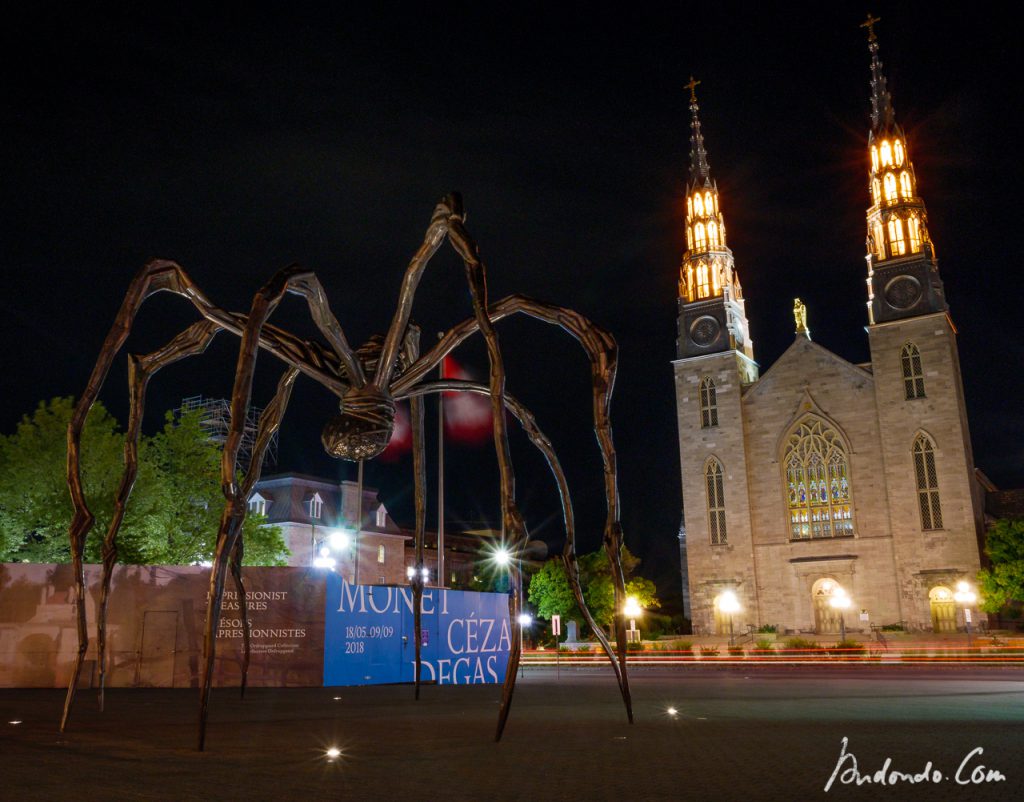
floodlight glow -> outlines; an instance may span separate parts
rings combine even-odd
[[[852,601],[846,594],[844,590],[841,594],[837,591],[829,600],[830,605],[834,608],[844,610],[850,608]]]
[[[415,567],[411,566],[407,566],[406,573],[407,579],[411,581],[415,578],[416,572]]]
[[[678,712],[676,708],[669,706],[666,711],[669,716],[676,716]]]
[[[336,560],[331,557],[325,557],[321,556],[316,558],[313,562],[313,566],[317,568],[332,569],[336,566]]]
[[[336,747],[331,747],[325,751],[326,756],[329,760],[333,760],[341,756],[341,750]]]
[[[11,725],[19,725],[23,722],[20,720],[13,720],[8,722]]]
[[[328,542],[331,548],[336,551],[341,551],[348,548],[351,543],[351,539],[348,533],[343,530],[336,530],[331,532],[328,538]]]
[[[421,568],[421,575],[424,582],[428,581],[430,574],[429,569],[426,567]]]
[[[518,616],[518,621],[521,627],[527,627],[531,626],[533,619],[531,615],[527,613],[523,613]]]
[[[642,614],[642,610],[635,596],[628,596],[623,611],[625,616],[633,620]]]
[[[322,546],[319,552],[320,557],[325,558],[330,557],[331,553],[330,547],[326,546]]]
[[[506,566],[510,564],[511,560],[511,552],[506,548],[503,547],[496,550],[493,555],[493,559],[495,563],[501,566]]]
[[[719,601],[719,609],[723,612],[731,615],[740,611],[741,606],[735,593],[731,590],[727,590],[721,594]]]

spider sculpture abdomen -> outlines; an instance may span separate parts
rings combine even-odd
[[[382,453],[387,446],[394,428],[395,401],[373,384],[368,384],[362,388],[351,388],[342,398],[340,404],[340,414],[331,418],[323,429],[321,439],[326,452],[334,457],[351,461],[371,460]]]

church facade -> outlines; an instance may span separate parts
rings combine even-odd
[[[691,78],[691,162],[687,193],[687,248],[680,268],[677,355],[674,367],[684,509],[682,530],[691,616],[695,634],[727,633],[731,627],[775,625],[779,632],[838,633],[842,614],[850,631],[899,622],[911,629],[950,631],[964,614],[955,599],[959,582],[972,582],[979,568],[984,496],[974,468],[956,340],[904,130],[897,124],[869,17],[872,108],[867,160],[867,325],[871,362],[858,366],[812,342],[802,304],[796,301],[794,344],[763,375],[755,361],[741,289],[705,147]],[[721,602],[736,596],[741,612],[724,612]]]

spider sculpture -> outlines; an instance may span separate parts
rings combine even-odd
[[[88,643],[83,556],[86,537],[94,521],[83,494],[79,447],[84,422],[144,300],[158,291],[170,291],[188,299],[203,317],[154,353],[129,356],[130,413],[125,445],[125,467],[102,548],[103,570],[97,614],[99,707],[102,711],[105,676],[106,614],[112,570],[117,558],[117,535],[137,473],[137,450],[146,389],[151,376],[167,364],[202,353],[219,331],[226,330],[242,338],[232,393],[230,427],[221,458],[221,484],[225,498],[211,571],[201,676],[198,748],[203,749],[223,591],[229,567],[243,602],[244,652],[241,687],[244,696],[249,657],[249,634],[241,569],[243,553],[241,530],[252,488],[259,478],[263,455],[284,414],[295,380],[300,372],[320,383],[340,398],[340,412],[323,427],[322,443],[331,456],[358,462],[381,454],[391,437],[397,400],[409,399],[413,442],[416,568],[413,582],[415,631],[420,629],[425,518],[424,395],[451,390],[489,394],[499,469],[502,522],[513,549],[510,616],[513,629],[495,740],[500,740],[510,709],[520,657],[521,576],[518,565],[527,544],[527,531],[516,504],[504,409],[509,410],[548,462],[559,489],[567,538],[562,558],[578,604],[612,664],[630,722],[632,711],[626,668],[625,627],[622,612],[615,615],[616,649],[593,619],[583,598],[575,550],[575,523],[566,479],[554,450],[528,410],[505,392],[505,371],[494,323],[518,312],[559,327],[578,340],[590,359],[595,430],[602,456],[607,510],[604,538],[612,568],[617,611],[625,599],[620,553],[622,546],[616,464],[608,410],[616,372],[617,346],[612,336],[576,312],[516,295],[488,303],[485,268],[465,227],[460,196],[451,193],[437,205],[423,242],[406,268],[397,307],[386,336],[373,338],[361,348],[353,350],[329,307],[321,284],[313,273],[295,266],[284,268],[256,293],[247,316],[215,307],[178,264],[158,259],[147,264],[132,282],[68,427],[67,476],[74,512],[69,531],[75,586],[79,646],[62,716],[61,731],[67,725]],[[474,315],[443,334],[427,354],[419,355],[419,329],[409,321],[415,292],[427,265],[446,237],[463,259]],[[286,365],[273,398],[259,418],[256,444],[247,467],[237,463],[258,352],[263,349]],[[490,368],[488,385],[452,380],[424,380],[449,352],[478,331],[485,338]],[[327,345],[304,340],[266,322],[286,292],[303,296]],[[416,638],[415,697],[420,698],[420,642]]]

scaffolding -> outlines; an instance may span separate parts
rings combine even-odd
[[[177,417],[189,413],[199,413],[199,426],[210,440],[223,447],[229,431],[231,414],[229,401],[225,399],[214,399],[201,396],[183,398],[181,405],[175,412]],[[259,417],[263,410],[257,407],[250,406],[247,412],[238,454],[239,460],[244,464],[248,463],[256,444]],[[276,431],[271,438],[262,461],[265,466],[275,466],[277,461],[278,434]]]

